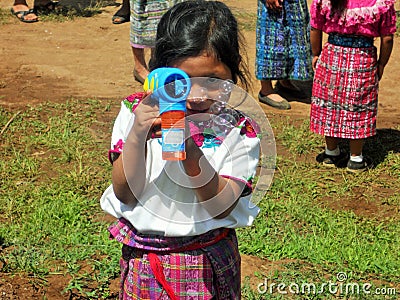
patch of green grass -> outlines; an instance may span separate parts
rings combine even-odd
[[[73,20],[78,17],[91,17],[100,14],[102,11],[102,3],[95,3],[88,6],[57,6],[55,10],[50,12],[40,14],[40,20],[46,22],[62,22],[69,21]]]
[[[2,272],[23,272],[43,278],[54,272],[72,275],[71,285],[90,286],[92,281],[97,283],[88,291],[83,288],[82,293],[99,299],[106,294],[110,278],[117,276],[118,270],[119,246],[109,240],[106,229],[108,225],[98,220],[102,213],[99,207],[99,196],[109,183],[110,168],[106,158],[107,140],[99,139],[104,133],[96,135],[93,126],[105,125],[104,136],[109,132],[110,124],[102,124],[97,114],[108,110],[109,105],[96,100],[79,101],[73,99],[62,104],[49,103],[28,108],[13,120],[2,135],[0,170],[1,185],[0,190],[0,239],[3,250],[0,255],[1,261],[5,262]],[[0,124],[3,128],[13,114],[1,108],[0,113]],[[82,266],[93,270],[82,274]]]
[[[11,16],[10,10],[0,8],[0,25],[8,24],[9,22],[9,20]]]
[[[315,150],[321,143],[321,137],[313,133],[309,129],[309,120],[304,120],[300,125],[296,125],[292,124],[290,118],[288,117],[276,125],[275,125],[281,133],[276,136],[276,137],[283,146],[289,150],[292,154],[296,155],[307,154],[311,152],[315,152]]]

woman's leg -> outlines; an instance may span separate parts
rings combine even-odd
[[[264,96],[266,96],[271,94],[275,91],[273,89],[271,80],[260,80],[261,86],[261,88],[260,93]]]
[[[137,48],[132,46],[132,51],[134,59],[134,72],[133,70],[134,79],[142,83],[149,73],[149,72],[145,58],[145,55],[144,48]]]
[[[348,157],[346,153],[340,151],[339,145],[340,139],[335,137],[325,136],[325,139],[326,147],[324,151],[317,155],[316,160],[324,165],[328,167],[345,167],[347,162]]]

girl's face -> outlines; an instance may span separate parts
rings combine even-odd
[[[214,56],[210,55],[204,52],[202,54],[196,57],[190,57],[180,61],[171,66],[180,69],[187,73],[191,78],[198,77],[207,77],[210,82],[209,84],[205,81],[202,87],[206,87],[210,84],[211,86],[213,79],[228,80],[228,79],[232,80],[232,75],[230,70],[225,64],[220,61]],[[210,108],[214,101],[210,99],[207,99],[202,101],[198,101],[198,99],[194,98],[189,96],[186,102],[187,111],[187,115],[191,115],[199,113],[208,113]],[[196,89],[196,80],[192,84],[192,90]]]

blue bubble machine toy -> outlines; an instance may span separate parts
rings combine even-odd
[[[159,102],[159,110],[161,117],[162,145],[162,158],[165,160],[173,160],[177,161],[186,159],[185,144],[185,124],[186,100],[191,88],[190,78],[185,72],[177,68],[164,67],[153,70],[146,79],[143,86],[145,91],[151,90],[153,92],[151,96],[156,98]]]

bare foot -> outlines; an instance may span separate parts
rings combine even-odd
[[[23,14],[22,13],[16,14],[16,15],[20,20],[22,16],[22,20],[20,21],[33,22],[38,20],[38,16],[35,13],[31,12],[33,13],[29,13],[23,16]],[[12,9],[13,13],[22,11],[29,11],[29,7],[27,5],[21,4],[16,4],[18,5],[13,5]]]
[[[265,95],[266,94],[260,93],[264,96],[268,96],[271,99],[276,102],[287,102],[287,100],[278,94],[274,93],[269,94]]]

